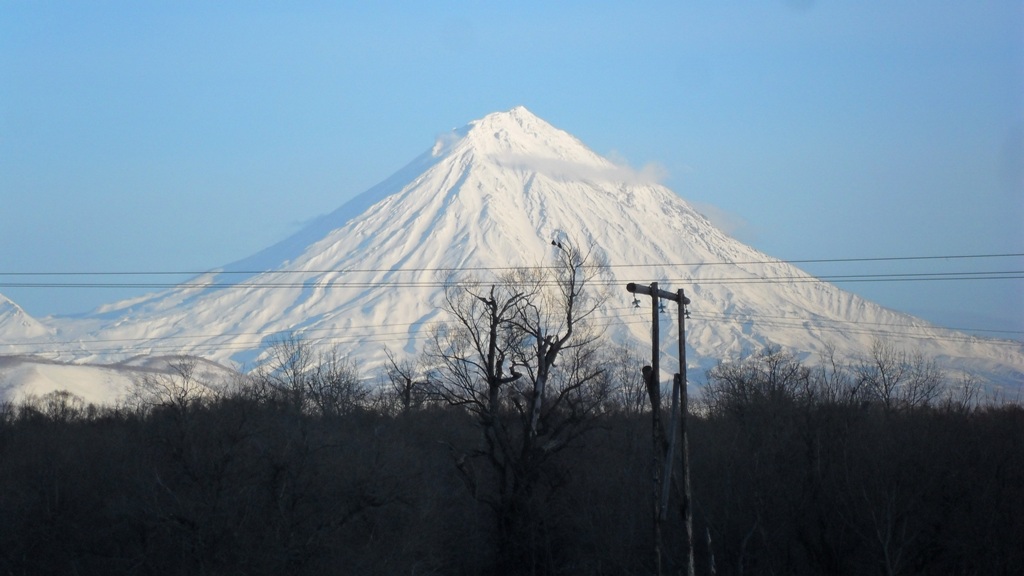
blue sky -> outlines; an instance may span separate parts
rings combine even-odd
[[[0,273],[205,270],[248,256],[373,185],[431,146],[436,135],[495,111],[522,105],[602,154],[635,167],[658,166],[668,186],[712,215],[733,236],[775,257],[791,260],[1024,253],[1024,3],[1018,1],[510,2],[365,3],[305,2],[161,2],[0,0]],[[876,302],[952,327],[1024,331],[1024,279],[840,283]],[[801,264],[813,274],[1023,271],[1024,257],[988,259]],[[78,313],[134,292],[123,290],[0,287],[0,291],[36,316]],[[26,281],[0,274],[0,282]]]

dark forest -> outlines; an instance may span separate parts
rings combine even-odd
[[[0,423],[0,573],[7,575],[83,574],[653,574],[651,471],[651,414],[628,358],[605,368],[544,413],[535,442],[526,442],[531,423],[508,384],[500,412],[482,414],[437,382],[411,378],[411,366],[392,361],[388,375],[372,387],[362,383],[352,366],[333,357],[311,357],[300,344],[287,359],[306,358],[301,366],[250,375],[215,394],[202,392],[186,360],[174,375],[141,382],[132,401],[116,407],[87,406],[66,391],[2,406]],[[693,502],[694,561],[697,574],[1022,574],[1024,565],[1024,409],[1017,403],[979,400],[969,386],[908,395],[910,376],[943,376],[904,362],[901,385],[885,397],[877,361],[835,371],[806,366],[784,352],[768,351],[714,368],[689,410],[688,425]],[[679,517],[676,507],[665,523],[661,563],[664,574],[680,573],[686,560]]]

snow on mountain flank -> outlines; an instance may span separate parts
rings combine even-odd
[[[19,306],[9,299],[0,294],[0,335],[5,340],[28,340],[43,339],[51,334],[51,330],[42,323],[29,315]]]
[[[298,334],[314,343],[336,346],[370,371],[382,361],[384,346],[411,354],[419,351],[432,325],[441,321],[439,274],[485,275],[487,268],[550,264],[552,239],[557,236],[596,247],[611,265],[611,298],[602,314],[609,336],[620,342],[649,347],[649,311],[634,309],[624,284],[658,281],[664,289],[684,288],[693,301],[686,340],[692,380],[713,364],[775,344],[810,358],[832,344],[844,358],[865,357],[879,336],[901,348],[936,358],[946,368],[970,370],[1000,384],[1019,386],[1024,379],[1024,343],[973,338],[876,305],[743,244],[720,231],[678,195],[639,172],[615,164],[521,107],[487,116],[444,135],[402,170],[276,245],[166,291],[108,305],[83,318],[49,318],[51,326],[13,337],[0,300],[0,343],[52,337],[36,351],[8,348],[9,353],[46,352],[63,361],[112,362],[142,354],[190,354],[243,368],[255,362],[267,344],[282,335]],[[677,346],[675,330],[662,330],[666,363]],[[670,305],[664,322],[673,327],[676,310]]]

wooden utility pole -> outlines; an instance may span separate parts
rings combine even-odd
[[[693,546],[690,465],[687,428],[688,400],[686,369],[685,331],[685,320],[688,315],[686,307],[691,301],[684,295],[684,290],[680,288],[677,294],[678,298],[679,362],[679,372],[675,376],[675,382],[674,391],[678,391],[681,399],[680,414],[680,430],[682,465],[683,489],[681,508],[684,525],[685,548],[687,567],[687,576],[695,576],[695,570]]]
[[[652,310],[652,358],[649,370],[645,369],[643,373],[651,404],[653,453],[651,470],[652,478],[653,545],[656,574],[662,576],[663,542],[662,529],[665,517],[662,504],[663,488],[670,483],[670,479],[662,475],[662,468],[665,462],[666,440],[661,415],[660,364],[658,346],[660,339],[659,316],[660,311],[657,282],[651,283]]]
[[[659,289],[657,281],[647,286],[640,286],[634,283],[626,284],[629,293],[650,295],[652,299],[652,361],[650,366],[644,368],[643,375],[651,402],[652,412],[652,434],[654,446],[654,462],[652,467],[654,516],[654,549],[657,574],[662,575],[662,528],[667,516],[669,496],[673,475],[677,435],[681,441],[681,465],[683,492],[680,510],[684,524],[687,576],[694,576],[695,571],[693,553],[691,496],[688,442],[686,428],[686,416],[688,412],[688,402],[686,384],[685,329],[686,306],[690,303],[682,288],[674,293]],[[659,348],[660,331],[659,326],[660,298],[677,302],[679,315],[679,371],[673,379],[670,431],[666,435],[661,420],[661,408]]]

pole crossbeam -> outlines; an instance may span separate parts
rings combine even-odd
[[[630,293],[637,293],[661,298],[677,302],[682,298],[682,304],[687,305],[691,303],[689,298],[676,292],[671,292],[647,286],[639,285],[635,283],[628,283],[626,287]]]

